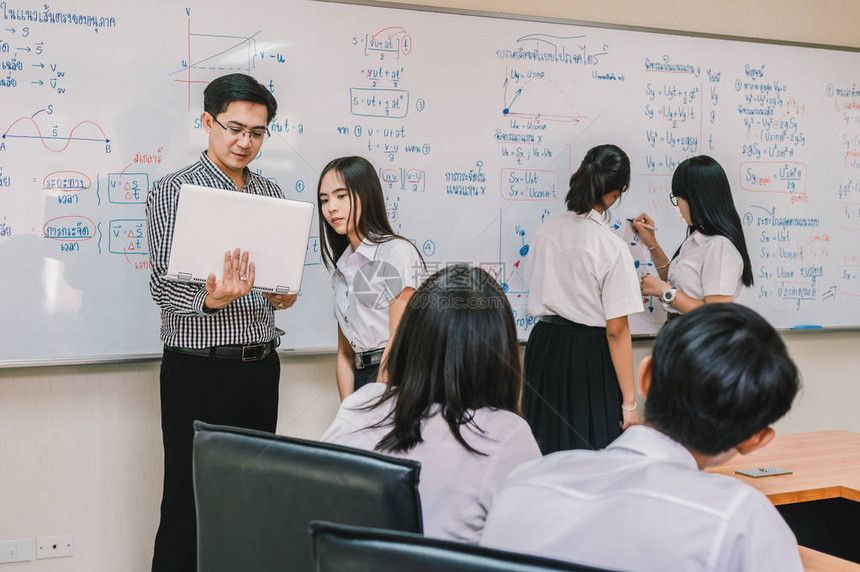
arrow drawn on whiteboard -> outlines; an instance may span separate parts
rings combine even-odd
[[[546,38],[550,38],[558,40],[568,40],[582,38],[586,35],[581,35],[565,37],[542,34],[530,34],[517,39],[517,42],[533,41],[543,42],[552,46],[557,49],[557,44],[550,41]]]
[[[756,205],[750,205],[750,208],[756,208],[762,210],[767,213],[772,217],[775,215],[776,207],[773,207],[773,208],[769,210],[766,208],[762,206]]]
[[[522,87],[515,92],[515,93],[511,102],[506,106],[509,110],[513,105],[513,104],[520,95],[522,92]]]
[[[402,27],[396,26],[392,26],[383,29],[373,34],[372,39],[376,40],[378,36],[387,31],[389,31],[387,38],[389,40],[398,35],[402,34],[406,34],[406,29]],[[397,32],[391,33],[392,30],[396,30]]]
[[[33,139],[40,139],[43,146],[50,151],[57,153],[65,151],[73,140],[78,141],[89,141],[109,143],[110,141],[100,126],[92,121],[86,120],[80,122],[72,128],[67,137],[55,136],[46,136],[42,135],[39,125],[30,117],[21,117],[9,126],[0,138],[5,139],[10,138]],[[27,121],[31,122],[36,131],[37,135],[18,135],[9,133],[20,121]],[[74,137],[75,131],[85,125],[90,125],[95,127],[103,137],[97,138]],[[46,140],[65,140],[65,143],[61,149],[55,149],[47,145]]]

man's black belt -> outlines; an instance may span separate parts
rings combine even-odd
[[[204,357],[212,357],[222,359],[237,359],[243,361],[256,361],[261,360],[268,356],[274,350],[277,345],[274,340],[265,343],[241,345],[242,344],[217,346],[206,348],[202,348],[198,349],[169,346],[165,346],[165,349],[173,352]]]

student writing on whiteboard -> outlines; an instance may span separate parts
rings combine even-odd
[[[688,312],[706,303],[732,302],[739,293],[742,286],[752,286],[753,275],[739,216],[733,202],[730,186],[725,172],[717,161],[707,156],[696,156],[683,161],[676,169],[673,175],[670,199],[678,208],[688,227],[688,235],[670,261],[656,240],[653,220],[644,212],[631,223],[650,253],[659,276],[644,274],[641,279],[641,290],[644,295],[661,297],[663,304],[670,316]]]
[[[318,185],[318,200],[323,262],[332,272],[335,314],[338,322],[338,347],[336,377],[341,400],[365,384],[377,381],[377,374],[385,375],[379,368],[387,356],[387,343],[396,331],[401,316],[411,296],[427,274],[422,257],[412,243],[394,233],[388,219],[380,181],[372,164],[362,157],[352,156],[332,160],[322,171]]]
[[[527,422],[520,417],[521,371],[516,331],[509,301],[497,282],[484,270],[466,265],[452,265],[434,274],[419,287],[409,303],[393,342],[388,362],[389,384],[370,383],[345,399],[323,440],[421,461],[420,491],[425,535],[466,542],[478,542],[494,491],[512,468],[541,455]]]
[[[196,420],[275,432],[277,419],[280,364],[274,349],[282,332],[275,326],[274,311],[292,306],[297,296],[262,294],[252,291],[256,269],[247,252],[226,252],[220,279],[211,273],[204,285],[163,280],[162,276],[167,270],[180,186],[185,183],[268,196],[284,198],[279,186],[247,169],[268,134],[267,127],[278,109],[272,93],[248,75],[232,74],[213,80],[204,91],[203,129],[208,133],[208,147],[194,164],[160,179],[147,197],[147,227],[152,268],[150,290],[161,311],[164,348],[160,377],[161,411],[164,452],[164,488],[152,570],[196,570],[196,521],[192,482],[192,422]]]
[[[638,421],[634,386],[631,338],[627,315],[644,311],[633,259],[628,247],[608,226],[609,209],[626,190],[630,179],[630,162],[624,151],[613,145],[600,145],[588,151],[577,171],[572,175],[566,201],[568,211],[545,222],[535,235],[526,261],[525,276],[529,283],[528,312],[540,318],[529,336],[525,356],[524,412],[545,455],[563,449],[605,447],[626,428]]]

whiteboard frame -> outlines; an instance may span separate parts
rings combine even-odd
[[[28,360],[0,362],[0,371],[38,367],[52,367],[98,365],[107,365],[123,363],[150,362],[162,360],[162,353],[135,355],[66,359],[43,361],[36,361]],[[801,337],[832,334],[860,333],[860,327],[834,327],[830,328],[800,329],[776,329],[780,336]],[[292,356],[322,356],[335,355],[337,351],[326,347],[317,347],[298,350],[275,350],[279,357],[288,359]],[[656,334],[633,334],[632,338],[634,342],[652,342],[657,338]],[[527,342],[519,341],[519,347],[524,348]]]
[[[0,361],[0,370],[39,367],[50,367],[96,365],[103,365],[123,363],[145,362],[158,361],[162,359],[162,353],[149,353],[145,354],[121,355],[106,357],[95,357],[65,358],[54,360],[43,360],[39,361],[29,360]],[[320,355],[335,355],[337,351],[327,347],[315,347],[312,348],[276,350],[277,356],[282,357]]]
[[[319,3],[353,5],[499,19],[566,25],[615,30],[750,43],[860,53],[860,47],[816,43],[732,35],[591,21],[564,18],[469,9],[375,0],[312,0]],[[0,370],[34,367],[51,367],[146,362],[162,359],[162,354],[142,354],[50,360],[0,361]],[[777,329],[781,336],[788,334],[792,336],[824,335],[824,333],[860,333],[860,326],[854,327],[845,326],[810,329]],[[293,355],[335,355],[336,348],[321,347],[279,351],[278,356],[285,357]],[[658,333],[648,334],[634,334],[631,338],[635,341],[654,341]],[[526,342],[521,340],[520,345],[524,346]]]

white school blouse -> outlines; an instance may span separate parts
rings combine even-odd
[[[641,424],[631,427],[605,449],[598,451],[577,450],[556,453],[512,471],[494,500],[480,544],[544,556],[612,570],[639,571],[761,571],[800,572],[802,568],[795,537],[772,503],[760,492],[734,478],[700,471],[690,451],[664,434]]]
[[[475,543],[480,539],[486,516],[498,486],[511,470],[521,463],[539,458],[541,454],[527,422],[513,412],[484,408],[474,411],[474,421],[484,434],[469,426],[460,428],[466,442],[486,455],[477,455],[468,451],[455,439],[437,406],[433,414],[421,423],[422,441],[406,453],[385,453],[394,456],[416,460],[421,463],[419,493],[421,498],[425,536]],[[390,431],[390,427],[370,427],[386,418],[394,408],[391,400],[379,407],[368,410],[361,409],[366,404],[376,402],[385,389],[385,384],[371,383],[361,388],[344,400],[333,423],[322,437],[323,441],[374,451],[378,442]]]
[[[355,251],[350,244],[336,263],[336,268],[332,275],[332,285],[334,293],[334,313],[342,332],[356,353],[374,350],[385,347],[389,337],[389,305],[407,287],[417,289],[426,277],[426,271],[420,256],[413,245],[404,239],[395,238],[386,242],[374,244],[364,240]]]
[[[551,218],[541,226],[532,241],[525,263],[524,275],[529,284],[528,312],[532,315],[557,315],[586,326],[605,327],[607,320],[644,311],[639,282],[630,250],[623,240],[611,231],[604,216],[593,210],[583,215],[570,211]]]
[[[718,295],[737,297],[742,287],[743,258],[728,238],[720,235],[709,236],[694,230],[683,242],[678,257],[671,261],[668,271],[668,282],[692,298],[703,300],[705,296]],[[676,309],[670,307],[669,312],[678,313]]]

